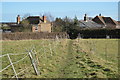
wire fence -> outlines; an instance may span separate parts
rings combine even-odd
[[[34,71],[35,71],[36,75],[40,75],[40,73],[37,68],[37,64],[39,64],[39,59],[38,61],[37,53],[43,52],[41,53],[44,53],[40,55],[39,58],[43,56],[44,54],[44,56],[47,60],[46,54],[47,56],[46,52],[47,53],[46,47],[47,49],[47,46],[50,52],[51,57],[53,55],[53,51],[52,44],[54,44],[49,41],[48,45],[45,45],[44,39],[41,43],[42,47],[37,51],[36,52],[34,45],[30,50],[26,49],[27,52],[21,53],[10,53],[2,55],[0,55],[0,58],[7,57],[10,63],[10,64],[3,68],[2,69],[1,71],[0,69],[0,73],[1,73],[7,69],[12,66],[12,71],[13,69],[14,75],[10,78],[17,78],[15,79],[19,80],[18,74],[19,75],[25,71],[26,71],[31,68],[33,67]],[[19,63],[25,60],[27,58],[29,58],[31,62],[30,66],[25,68],[25,69],[22,70],[18,72],[16,72],[17,68],[16,70],[14,65]],[[55,36],[57,37],[51,41],[55,41],[54,49],[54,51],[60,41],[61,38],[62,40],[62,37]],[[15,56],[20,56],[21,54],[22,58],[14,62],[12,61],[12,57]],[[69,36],[66,36],[67,39]]]
[[[14,65],[22,61],[23,61],[28,57],[29,57],[30,54],[31,56],[32,57],[31,53],[32,54],[36,54],[31,51],[34,49],[31,50],[26,53],[18,53],[16,54],[12,53],[1,55],[0,58],[7,56],[7,57],[9,60],[10,64],[6,66],[6,67],[1,70],[0,69],[0,73],[7,69],[8,69],[11,65],[15,75],[11,78],[17,78],[15,79],[19,80],[18,76],[16,75],[18,75],[25,71],[26,70],[27,70],[32,67],[33,64],[35,64],[34,59],[34,58],[30,59],[34,61],[31,61],[32,63],[30,66],[21,71],[17,73],[16,72]],[[26,56],[22,56],[24,57],[15,62],[12,61],[10,55],[14,55],[12,56],[16,55],[20,56],[18,55],[24,55],[22,54],[26,54]],[[34,65],[33,68],[35,67]]]

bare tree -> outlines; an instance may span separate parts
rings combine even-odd
[[[28,13],[24,14],[25,15],[21,18],[24,19],[25,19],[30,16],[30,13]]]
[[[21,21],[22,29],[23,32],[31,32],[32,28],[32,25],[29,24],[29,21],[24,19],[24,20]]]
[[[39,16],[42,17],[44,15],[41,13],[39,13]]]
[[[54,17],[52,16],[50,12],[46,12],[48,13],[45,13],[42,15],[46,16],[48,21],[53,22],[54,21]]]

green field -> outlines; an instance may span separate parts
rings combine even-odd
[[[3,41],[2,44],[2,55],[13,53],[11,54],[16,54],[20,53],[21,55],[10,55],[10,57],[12,60],[12,62],[16,62],[28,54],[21,54],[22,53],[28,53],[27,49],[28,50],[29,50],[33,49],[33,53],[37,53],[36,56],[35,55],[38,65],[39,66],[37,66],[40,73],[40,75],[36,75],[32,66],[31,67],[31,62],[29,58],[30,57],[27,57],[23,60],[14,65],[16,72],[16,73],[20,73],[18,75],[19,78],[114,78],[118,77],[118,39],[78,39],[72,40],[66,39],[52,40],[48,39],[44,40],[40,39],[42,40],[29,40]],[[13,66],[10,66],[2,72],[2,78],[10,78],[14,76],[15,75],[13,70],[12,67]],[[10,63],[7,56],[1,57],[2,59],[2,68],[4,68],[8,65],[10,64]],[[27,69],[25,71],[21,72],[21,71],[25,69]]]

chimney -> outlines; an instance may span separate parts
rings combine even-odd
[[[17,24],[21,23],[20,22],[20,15],[18,15],[17,18]]]
[[[48,17],[44,16],[43,17],[43,22],[46,23],[46,18]]]
[[[87,21],[87,14],[85,14],[84,19],[84,21],[88,22]]]

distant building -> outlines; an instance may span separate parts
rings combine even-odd
[[[20,15],[19,15],[16,17],[17,21],[15,22],[4,22],[0,23],[0,28],[2,28],[2,31],[5,32],[22,32],[22,30],[24,29],[20,28],[24,26],[20,23],[24,20],[27,20],[32,27],[32,29],[30,26],[31,31],[34,32],[52,32],[52,25],[50,21],[48,21],[46,16],[41,16],[43,17],[37,16],[30,16],[26,18],[21,21]],[[116,21],[111,18],[112,17],[107,17],[101,16],[101,13],[100,15],[93,18],[92,17],[88,17],[87,14],[85,14],[84,19],[79,21],[79,24],[80,28],[120,28],[120,21]]]
[[[80,20],[79,22],[79,26],[82,28],[102,28],[102,25],[95,23],[97,22],[92,21],[93,18],[91,17],[87,17],[87,13],[86,15],[85,13],[84,20]]]
[[[101,14],[98,16],[97,16],[94,18],[92,20],[97,23],[101,25],[105,28],[120,28],[120,26],[119,26],[117,21],[113,20],[111,17],[107,17],[101,16]]]
[[[42,18],[38,16],[30,16],[25,19],[26,20],[30,23],[29,24],[33,25],[32,26],[32,30],[31,28],[32,32],[51,32],[51,30],[52,26],[50,21],[48,21],[46,16],[43,16]],[[23,31],[18,29],[20,29],[20,27],[24,26],[20,23],[24,20],[21,21],[20,15],[18,15],[16,19],[18,20],[15,22],[9,22],[3,23],[5,22],[0,23],[0,27],[4,28],[3,29],[3,32],[19,32]]]
[[[84,19],[79,21],[79,26],[82,28],[120,28],[120,22],[118,22],[114,20],[110,17],[106,17],[102,16],[101,15],[100,13],[99,16],[94,17],[94,18],[86,16],[88,15],[86,14],[85,13]]]
[[[27,19],[32,26],[32,32],[51,32],[51,30],[52,26],[50,21],[48,21],[46,16],[43,16],[42,18],[38,16],[30,16],[26,18],[26,21]]]

